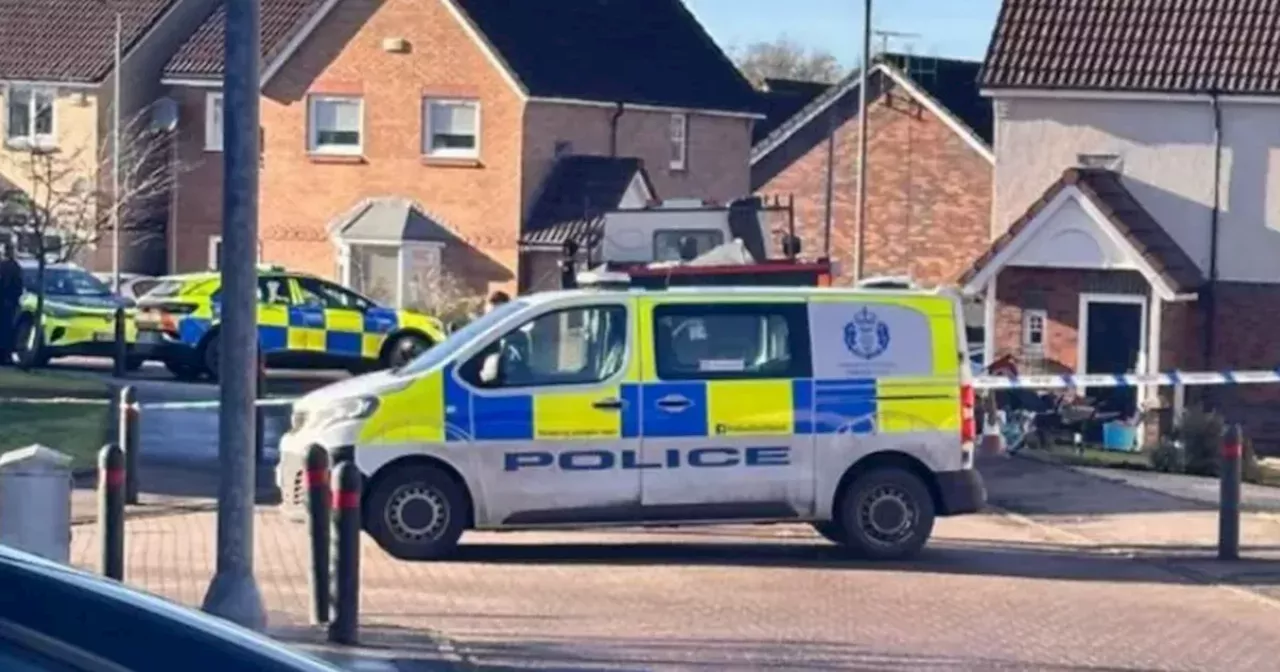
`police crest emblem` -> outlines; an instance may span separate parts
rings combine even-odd
[[[866,360],[872,360],[884,353],[888,348],[890,341],[890,331],[888,326],[867,308],[863,307],[844,328],[844,341],[847,348],[852,354]]]

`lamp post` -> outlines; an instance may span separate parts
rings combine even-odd
[[[854,274],[855,280],[861,280],[864,276],[867,183],[868,127],[869,112],[867,108],[869,100],[867,88],[869,83],[868,71],[871,66],[870,59],[870,51],[872,11],[872,0],[864,0],[864,19],[862,49],[862,59],[859,89],[859,123],[858,146],[857,201],[855,263]]]
[[[114,14],[113,94],[112,99],[112,209],[110,218],[112,233],[112,278],[113,290],[118,292],[121,284],[120,221],[120,189],[121,99],[121,79],[123,16],[119,8],[106,0],[98,0],[100,4]]]

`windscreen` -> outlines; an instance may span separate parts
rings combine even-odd
[[[414,375],[428,370],[451,358],[458,350],[499,323],[507,317],[525,308],[528,304],[522,301],[512,301],[501,305],[449,335],[446,339],[432,347],[394,373],[402,375]]]
[[[46,268],[44,274],[44,293],[48,296],[95,297],[106,297],[112,294],[110,287],[86,271],[79,269],[55,268]],[[24,268],[22,272],[24,285],[27,291],[37,292],[37,268]]]

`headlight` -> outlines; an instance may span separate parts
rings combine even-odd
[[[67,307],[54,304],[46,303],[44,307],[44,312],[47,317],[51,317],[57,319],[67,319],[76,315],[76,311]]]
[[[305,415],[305,422],[308,427],[320,428],[342,422],[370,417],[376,410],[378,406],[378,400],[373,397],[359,397],[336,401]]]

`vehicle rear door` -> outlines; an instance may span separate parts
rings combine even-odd
[[[269,354],[283,351],[289,348],[293,303],[293,294],[286,277],[279,276],[263,276],[258,279],[258,300],[257,309],[259,341],[263,354]]]
[[[523,525],[613,522],[635,520],[639,513],[640,471],[635,469],[640,445],[637,424],[638,358],[633,333],[634,299],[624,296],[550,308],[501,335],[463,363],[452,376],[464,390],[450,409],[469,414],[469,421],[453,423],[471,427],[471,464],[481,479],[484,496],[483,524]],[[487,380],[486,360],[497,376]]]
[[[331,357],[345,359],[376,358],[385,333],[380,333],[370,325],[378,320],[372,310],[372,303],[356,294],[334,284],[315,278],[300,277],[295,279],[302,305],[307,307],[307,315],[313,315],[316,306],[320,306],[320,332],[312,348]]]
[[[642,298],[639,307],[646,343],[641,400],[642,466],[642,498],[645,520],[773,519],[809,516],[813,508],[813,438],[809,424],[812,396],[810,349],[806,303],[801,297],[763,300],[688,296]]]

